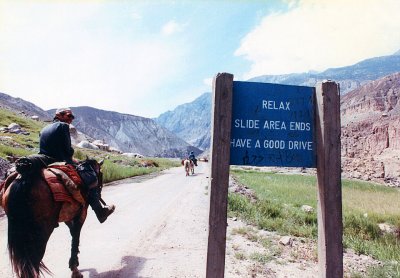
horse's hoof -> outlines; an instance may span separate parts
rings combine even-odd
[[[83,278],[83,276],[78,269],[74,269],[72,272],[71,278]]]

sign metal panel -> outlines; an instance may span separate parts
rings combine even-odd
[[[294,167],[316,167],[316,158],[314,108],[314,102],[315,88],[311,87],[249,82],[233,81],[233,96],[232,119],[230,150],[230,165],[239,165]]]

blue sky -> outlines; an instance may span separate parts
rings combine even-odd
[[[244,80],[261,75],[324,70],[328,68],[350,65],[367,58],[392,54],[400,49],[400,20],[397,13],[400,9],[400,0],[345,0],[219,1],[45,1],[0,0],[0,92],[30,101],[44,109],[68,106],[88,106],[146,117],[155,117],[184,103],[192,101],[203,93],[211,91],[212,77],[219,72],[229,72],[234,74],[236,80]]]

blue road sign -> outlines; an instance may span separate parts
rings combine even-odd
[[[232,119],[230,150],[230,165],[237,165],[300,167],[316,167],[316,151],[314,131],[314,94],[315,90],[313,87],[297,86],[263,83],[233,81],[233,96]]]

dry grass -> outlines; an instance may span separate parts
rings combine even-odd
[[[378,191],[373,192],[369,191],[361,191],[357,189],[351,188],[343,188],[343,194],[342,194],[344,209],[347,210],[356,210],[361,212],[370,214],[372,213],[376,214],[395,215],[400,215],[400,190],[396,190]]]

